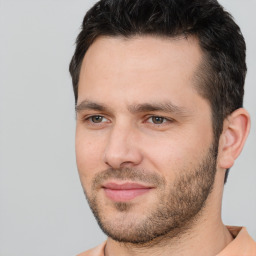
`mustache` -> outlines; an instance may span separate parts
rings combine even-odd
[[[94,178],[92,182],[92,186],[94,190],[101,187],[102,183],[110,179],[113,179],[122,181],[129,180],[133,182],[140,182],[147,183],[154,186],[158,186],[165,185],[165,179],[157,173],[150,171],[140,170],[132,168],[119,168],[117,169],[109,168],[97,174]]]

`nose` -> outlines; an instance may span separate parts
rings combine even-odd
[[[123,125],[115,125],[110,132],[109,136],[105,150],[104,158],[104,162],[110,167],[115,169],[123,167],[132,167],[137,165],[141,163],[142,159],[142,153],[139,147],[139,141],[138,137],[134,128]]]

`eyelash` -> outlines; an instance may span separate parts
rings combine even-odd
[[[166,123],[174,122],[174,120],[170,118],[167,118],[159,115],[149,115],[151,116],[147,116],[144,122],[149,124],[152,125],[159,127],[168,124]],[[84,118],[84,122],[86,122],[92,125],[102,125],[103,123],[107,123],[107,121],[101,122],[103,121],[97,122],[93,122],[92,119],[95,118],[100,118],[108,120],[107,118],[102,115],[92,115]],[[154,123],[153,118],[157,118],[162,119],[162,122],[160,123]],[[149,122],[150,118],[153,121]]]
[[[93,115],[86,117],[82,120],[85,122],[87,122],[91,124],[92,125],[99,125],[103,123],[106,123],[101,121],[99,122],[93,122],[92,119],[95,118],[100,118],[108,120],[107,118],[102,115]]]
[[[145,120],[148,121],[149,121],[151,118],[152,122],[148,122],[154,125],[161,126],[159,125],[164,125],[166,123],[171,121],[171,119],[166,118],[162,116],[160,116],[154,115],[149,117]],[[156,123],[152,120],[154,119],[159,119],[163,122],[157,123]]]

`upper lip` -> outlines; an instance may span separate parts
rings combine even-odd
[[[131,182],[121,183],[121,184],[113,182],[108,182],[110,183],[106,183],[101,187],[114,190],[125,190],[142,189],[148,189],[152,188],[152,186],[144,185],[137,183]]]

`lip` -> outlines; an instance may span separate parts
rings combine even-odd
[[[110,199],[116,202],[122,202],[129,201],[138,197],[150,191],[153,187],[144,185],[138,183],[128,182],[120,184],[118,183],[111,182],[103,185],[102,187],[104,190],[106,196]]]

